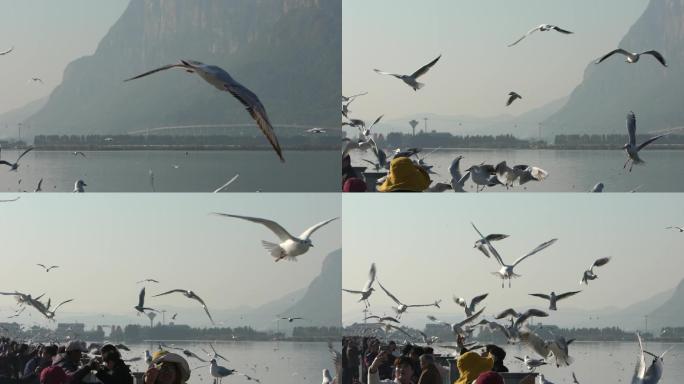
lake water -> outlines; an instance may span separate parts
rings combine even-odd
[[[218,358],[218,364],[261,380],[262,383],[299,384],[306,383],[320,383],[322,379],[322,369],[328,368],[334,376],[334,368],[325,342],[259,342],[240,341],[236,342],[217,342],[213,344],[219,354],[227,358],[230,363]],[[193,358],[187,358],[193,373],[188,383],[212,383],[212,378],[209,372],[209,367],[197,368],[207,364]],[[201,348],[212,351],[207,343],[181,342],[166,342],[165,344],[189,350],[201,357],[206,357]],[[129,344],[130,352],[122,351],[125,359],[144,355],[145,350],[154,351],[158,350],[157,344]],[[231,376],[223,380],[229,383],[255,383],[242,376]],[[130,363],[132,371],[144,372],[146,368],[145,360],[136,362]],[[181,355],[181,351],[172,351]],[[341,350],[340,344],[336,349]]]
[[[428,155],[425,160],[439,174],[431,175],[432,181],[449,183],[451,177],[448,170],[453,159],[458,155],[462,155],[461,168],[462,173],[470,166],[484,162],[492,165],[505,160],[509,166],[522,164],[539,167],[549,172],[549,177],[542,182],[530,182],[521,187],[514,187],[511,191],[558,192],[588,192],[597,182],[602,182],[605,186],[604,192],[628,192],[638,187],[638,192],[684,192],[684,178],[680,177],[684,163],[684,151],[676,150],[644,150],[641,156],[646,164],[633,167],[631,173],[624,170],[623,166],[627,155],[621,150],[482,150],[474,149],[452,150],[442,149]],[[363,158],[373,160],[372,152],[362,153],[354,150],[351,154],[354,165],[364,166],[369,165],[361,160]],[[466,184],[466,191],[475,191],[474,184],[469,180]],[[505,187],[486,188],[486,191],[506,191]],[[424,153],[431,151],[425,149]]]
[[[241,175],[226,191],[233,192],[335,192],[340,190],[340,151],[285,151],[286,163],[281,163],[272,151],[189,151],[186,156],[186,151],[103,151],[85,152],[87,158],[76,156],[70,151],[34,151],[21,158],[18,172],[10,172],[7,166],[0,166],[0,191],[34,191],[39,180],[43,178],[42,191],[73,192],[75,181],[82,179],[87,183],[86,192],[152,192],[149,170],[153,171],[155,191],[160,192],[212,192],[236,175]],[[13,150],[2,150],[2,160],[15,161],[20,152]]]
[[[574,372],[580,384],[601,384],[630,383],[639,353],[639,346],[636,340],[632,343],[624,342],[573,342],[569,348],[570,355],[575,360],[572,365],[565,367],[556,367],[552,357],[551,364],[537,368],[537,372],[544,374],[545,378],[555,384],[566,383],[572,383],[572,372]],[[646,342],[645,349],[659,355],[672,346],[674,348],[664,356],[664,374],[659,384],[679,384],[684,383],[684,343],[666,343]],[[511,372],[528,372],[522,363],[513,357],[515,356],[523,357],[527,355],[538,358],[528,347],[517,344],[513,345],[503,346],[507,353],[505,364]],[[647,357],[647,365],[653,360]],[[445,352],[436,347],[436,352]]]

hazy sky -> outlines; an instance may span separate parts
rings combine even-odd
[[[61,83],[63,72],[68,63],[80,57],[90,55],[94,52],[101,39],[123,12],[130,0],[109,0],[103,1],[81,0],[62,0],[58,1],[44,0],[0,0],[0,8],[3,12],[0,16],[0,51],[15,46],[15,51],[0,58],[2,69],[0,73],[0,81],[3,85],[0,95],[0,113],[20,107],[31,101],[39,99],[50,94],[53,89]],[[45,81],[43,85],[27,81],[33,77],[38,77]]]
[[[582,288],[583,292],[561,303],[558,307],[596,309],[614,306],[623,307],[673,288],[684,278],[680,267],[684,235],[664,227],[684,224],[684,196],[676,194],[506,194],[468,195],[438,194],[426,199],[414,194],[359,196],[347,194],[343,196],[343,287],[358,290],[365,284],[371,262],[376,262],[378,278],[387,289],[408,304],[421,304],[443,299],[442,310],[429,309],[431,313],[446,315],[463,312],[451,300],[452,294],[469,298],[489,291],[486,313],[498,312],[508,307],[533,306],[544,308],[544,302],[527,293],[565,292]],[[514,271],[523,277],[512,281],[512,288],[501,289],[501,280],[491,274],[500,268],[494,259],[488,259],[472,246],[478,236],[469,224],[472,220],[484,234],[503,233],[511,236],[494,244],[504,260],[510,263],[543,242],[557,237],[559,241],[519,264]],[[343,319],[346,324],[361,320],[363,307],[352,294],[343,293]],[[596,258],[612,256],[609,264],[596,270],[599,278],[586,287],[578,285],[582,274]],[[375,312],[391,314],[392,301],[377,287],[371,298],[371,306]],[[424,318],[425,311],[408,309]]]
[[[296,235],[317,222],[340,215],[340,200],[337,194],[229,194],[66,194],[25,195],[18,202],[0,203],[0,216],[3,224],[2,251],[3,266],[0,270],[0,292],[18,291],[36,296],[44,292],[55,302],[70,298],[77,299],[62,308],[64,312],[132,314],[141,286],[135,282],[147,278],[156,278],[162,283],[148,286],[148,295],[178,288],[191,289],[203,298],[210,309],[226,309],[243,305],[258,306],[308,285],[319,273],[325,256],[340,247],[340,221],[335,221],[320,229],[312,237],[314,247],[295,262],[275,262],[261,244],[262,240],[277,242],[277,237],[261,224],[210,215],[214,211],[274,219]],[[164,298],[151,299],[146,303],[158,306],[195,307],[194,303],[181,296],[170,295]],[[0,296],[0,311],[6,316],[15,305],[13,298]],[[54,264],[62,266],[46,273],[35,263]],[[6,199],[14,195],[0,194],[0,199]]]
[[[458,115],[491,116],[507,113],[516,115],[568,95],[581,80],[587,63],[617,47],[618,43],[645,8],[648,0],[585,0],[563,1],[533,0],[518,1],[496,0],[426,0],[418,3],[413,0],[344,0],[343,5],[343,94],[350,95],[368,90],[369,94],[355,101],[350,107],[353,117],[370,120],[384,113],[386,121],[418,113]],[[410,74],[439,55],[444,56],[421,81],[427,85],[417,93],[398,79],[376,74],[374,68],[394,73]],[[536,33],[512,48],[506,47],[532,28],[543,23],[549,23],[574,31],[575,35],[562,35],[556,32]],[[509,108],[504,107],[507,95],[513,89],[524,97]]]

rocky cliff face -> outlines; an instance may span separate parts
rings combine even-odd
[[[162,65],[176,62],[180,59],[191,59],[220,66],[260,96],[274,124],[308,124],[335,127],[339,121],[339,97],[341,93],[341,0],[132,0],[125,12],[101,42],[93,56],[77,59],[66,68],[62,84],[53,92],[46,106],[28,121],[36,133],[120,133],[132,130],[165,125],[239,123],[250,121],[242,106],[228,94],[214,89],[195,75],[189,75],[179,70],[124,84],[123,79]]]
[[[636,64],[626,64],[622,56],[613,57],[599,65],[589,63],[585,73],[583,82],[575,89],[566,105],[558,112],[544,122],[545,126],[554,133],[614,133],[625,132],[625,116],[631,109],[636,113],[640,132],[671,127],[684,126],[684,109],[681,105],[684,101],[684,0],[651,0],[645,11],[628,32],[621,42],[614,47],[606,47],[606,53],[618,47],[631,51],[639,52],[654,49],[662,53],[668,62],[669,68],[664,68],[651,57],[645,56]]]

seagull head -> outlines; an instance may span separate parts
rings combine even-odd
[[[305,239],[300,242],[308,247],[314,247],[313,243],[312,243],[311,239]]]

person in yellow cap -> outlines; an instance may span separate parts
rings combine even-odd
[[[476,380],[480,374],[491,370],[494,364],[494,358],[488,354],[487,356],[482,356],[475,352],[469,351],[471,352],[466,352],[460,356],[457,362],[457,366],[459,373],[459,379],[454,382],[454,384],[469,384]]]
[[[421,192],[427,189],[431,181],[427,172],[421,167],[415,164],[408,157],[399,157],[392,160],[390,164],[390,169],[385,181],[382,185],[376,189],[380,192]]]
[[[190,367],[186,360],[180,355],[166,351],[158,351],[153,354],[151,364],[153,365],[145,372],[144,381],[145,384],[182,384],[188,381],[190,377]]]

